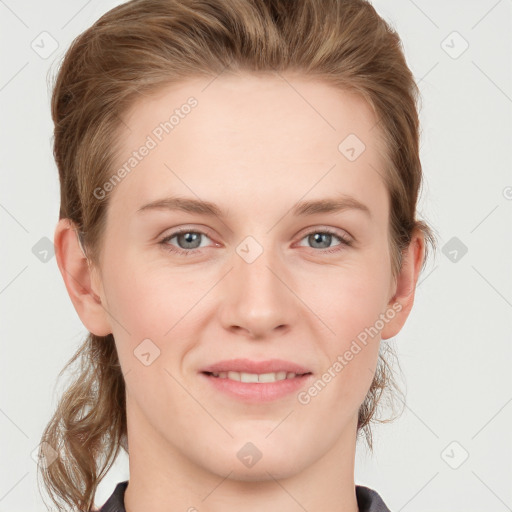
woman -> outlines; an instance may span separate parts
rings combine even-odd
[[[408,317],[429,244],[435,244],[430,228],[415,216],[422,175],[418,143],[417,88],[405,60],[398,36],[364,0],[134,0],[112,9],[75,40],[61,65],[53,91],[54,152],[61,177],[61,209],[55,235],[56,259],[74,307],[90,334],[69,364],[80,361],[81,366],[43,435],[43,445],[56,451],[56,458],[40,469],[53,502],[91,511],[96,489],[122,447],[129,454],[130,480],[120,483],[101,511],[228,510],[389,511],[380,494],[353,482],[356,441],[363,434],[371,450],[371,429],[381,394],[394,385],[381,341],[397,335]]]

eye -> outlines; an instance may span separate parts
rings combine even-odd
[[[350,247],[353,242],[349,237],[330,229],[324,229],[318,230],[309,232],[302,240],[307,239],[308,243],[312,244],[313,248],[322,250],[319,252],[328,253],[333,253],[338,252],[344,249],[344,247]],[[338,239],[340,243],[331,248],[325,247],[330,245],[333,239]]]
[[[159,243],[165,250],[179,255],[188,256],[201,252],[200,249],[206,246],[201,244],[203,237],[209,239],[208,235],[201,231],[185,228],[181,228],[163,238]],[[352,245],[352,239],[342,234],[330,229],[317,229],[304,236],[301,240],[307,239],[307,242],[311,244],[313,249],[317,249],[322,253],[333,253],[338,252]],[[340,240],[334,247],[328,248],[334,239]],[[176,239],[177,246],[171,243],[172,239]]]
[[[201,241],[202,237],[210,238],[203,232],[185,228],[181,228],[162,239],[159,243],[167,250],[170,252],[186,256],[196,254],[201,247]],[[169,243],[175,238],[179,246],[179,248]]]

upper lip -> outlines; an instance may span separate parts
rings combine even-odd
[[[290,372],[298,374],[312,373],[307,368],[294,362],[278,359],[273,359],[261,361],[256,361],[247,359],[239,358],[240,359],[223,360],[207,366],[201,369],[202,372],[211,372],[215,373],[232,371],[258,374],[271,373],[282,371]]]

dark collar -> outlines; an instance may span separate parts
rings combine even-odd
[[[378,493],[374,490],[364,486],[356,485],[356,495],[359,511],[360,512],[390,512],[390,511]],[[128,480],[118,483],[113,493],[102,507],[99,512],[126,512],[124,506],[124,494],[128,484]]]

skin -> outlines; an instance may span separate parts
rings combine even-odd
[[[354,467],[358,410],[368,391],[376,368],[380,342],[399,333],[409,314],[425,250],[422,232],[415,232],[399,276],[393,280],[388,244],[389,202],[386,187],[377,171],[382,165],[375,115],[361,98],[322,82],[295,76],[224,75],[213,80],[196,79],[174,85],[138,101],[125,115],[119,166],[141,145],[156,126],[193,95],[199,103],[111,192],[99,267],[87,264],[69,220],[59,220],[55,234],[57,261],[75,309],[89,331],[98,335],[113,333],[126,383],[130,478],[125,497],[126,512],[199,509],[208,512],[321,510],[327,512],[357,512]],[[204,365],[239,356],[256,360],[279,358],[305,365],[317,380],[349,347],[357,335],[397,303],[402,307],[323,390],[306,405],[298,402],[296,393],[265,404],[244,404],[219,392],[197,374]],[[174,194],[211,201],[227,212],[226,218],[169,210],[136,212],[142,205]],[[290,213],[297,201],[332,197],[337,190],[367,205],[371,216],[355,209],[298,217]],[[168,251],[159,241],[180,226],[205,233],[197,250],[180,236],[166,242],[168,246],[196,253],[185,257]],[[363,153],[352,163],[338,149],[339,143],[352,132],[367,145]],[[254,238],[264,251],[250,264],[235,251],[248,235]],[[134,354],[141,341],[150,338],[161,354],[147,367]],[[250,440],[263,455],[251,468],[241,463],[236,453]],[[341,245],[337,237],[317,242],[306,235],[325,232],[326,227],[352,240],[352,246]]]

